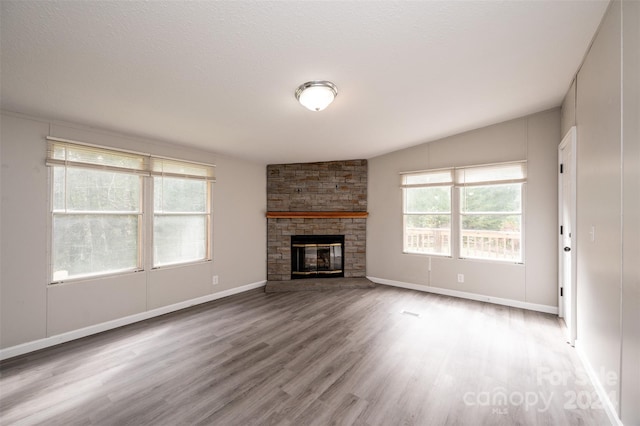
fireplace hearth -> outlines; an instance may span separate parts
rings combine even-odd
[[[295,235],[291,237],[291,279],[325,278],[340,277],[344,277],[344,235]]]

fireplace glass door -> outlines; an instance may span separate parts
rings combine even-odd
[[[343,265],[343,258],[344,236],[292,236],[291,254],[292,256],[292,279],[309,278],[321,278],[344,276]]]

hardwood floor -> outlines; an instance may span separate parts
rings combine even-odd
[[[585,378],[574,350],[565,341],[557,316],[383,286],[374,289],[325,292],[266,293],[255,290],[6,361],[0,364],[0,420],[2,424],[168,425],[193,424],[240,425],[303,425],[310,424],[409,425],[550,424],[603,425],[609,423],[590,384]]]

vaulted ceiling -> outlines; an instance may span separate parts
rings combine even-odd
[[[385,1],[214,1],[192,2],[158,1],[1,1],[1,108],[60,121],[68,121],[138,136],[189,145],[264,163],[281,163],[366,158],[558,106],[580,64],[609,1],[429,1],[407,2]],[[334,103],[320,113],[308,111],[296,102],[294,92],[299,84],[316,79],[333,81],[340,91]]]

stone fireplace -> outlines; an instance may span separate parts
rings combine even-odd
[[[268,223],[267,238],[267,280],[272,281],[285,281],[300,278],[338,277],[353,278],[365,277],[367,197],[367,160],[349,160],[331,162],[271,165],[267,166],[267,219]],[[311,266],[313,262],[314,248],[309,246],[307,261],[302,260],[302,270],[295,274],[296,264],[300,265],[300,250],[304,247],[294,247],[292,236],[296,238],[296,245],[319,244],[307,241],[319,240],[320,254],[318,259],[318,246],[315,247],[315,272]],[[327,242],[326,237],[338,237],[340,245],[340,260],[342,268],[335,268],[338,250],[327,245],[337,242]]]

